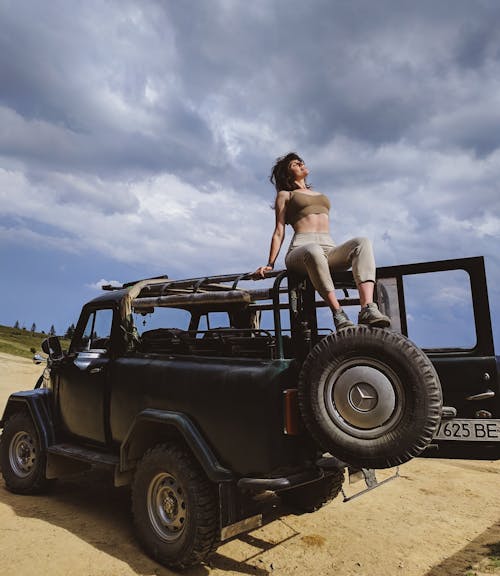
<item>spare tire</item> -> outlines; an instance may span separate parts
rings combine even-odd
[[[441,418],[442,394],[438,376],[429,359],[418,347],[401,334],[382,329],[357,326],[344,329],[321,340],[308,355],[302,367],[299,378],[299,404],[306,427],[323,450],[352,465],[367,468],[386,468],[404,463],[424,450],[433,437]]]

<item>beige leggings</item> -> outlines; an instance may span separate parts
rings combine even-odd
[[[331,274],[331,270],[347,270],[352,266],[353,275],[357,285],[363,282],[370,281],[375,282],[375,262],[371,242],[366,238],[360,237],[354,238],[338,246],[333,241],[328,233],[296,233],[292,239],[285,259],[285,263],[288,270],[303,274],[307,273],[313,285],[320,295],[325,299],[328,293],[334,291],[334,285]]]

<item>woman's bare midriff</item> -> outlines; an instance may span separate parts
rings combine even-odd
[[[329,218],[327,214],[310,214],[305,216],[296,222],[293,228],[294,228],[295,233],[329,233]]]

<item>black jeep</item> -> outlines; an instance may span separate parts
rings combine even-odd
[[[363,470],[396,466],[421,453],[436,438],[499,439],[498,362],[494,355],[482,258],[476,258],[378,269],[377,300],[383,312],[392,318],[391,330],[356,326],[332,333],[332,319],[307,279],[276,270],[258,284],[248,274],[216,276],[175,281],[164,277],[128,283],[119,289],[111,288],[84,306],[68,352],[63,352],[57,338],[49,338],[42,344],[49,362],[35,389],[11,395],[1,421],[0,463],[8,490],[19,493],[40,492],[51,480],[96,466],[112,469],[116,485],[132,484],[132,507],[138,537],[146,550],[158,561],[171,566],[187,566],[204,560],[222,541],[260,525],[263,516],[255,511],[255,495],[272,490],[288,503],[306,510],[315,510],[341,492],[345,467]],[[444,347],[424,352],[406,337],[413,303],[406,295],[408,277],[455,270],[465,272],[471,289],[476,340],[468,349]],[[335,284],[343,293],[342,306],[360,306],[351,272],[336,273]],[[445,390],[446,420],[442,420],[441,378]]]

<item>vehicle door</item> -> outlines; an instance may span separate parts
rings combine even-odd
[[[399,326],[393,324],[424,350],[431,360],[438,373],[443,391],[443,403],[448,409],[448,422],[444,421],[436,437],[440,440],[477,441],[500,442],[500,396],[497,363],[494,351],[484,260],[479,257],[416,264],[380,269],[378,289],[382,309],[392,317],[399,316]]]
[[[109,403],[109,388],[108,381],[111,358],[111,335],[113,324],[113,312],[112,308],[98,309],[89,308],[82,314],[73,339],[70,351],[58,368],[58,403],[62,427],[64,433],[101,444],[107,442],[107,411]]]

